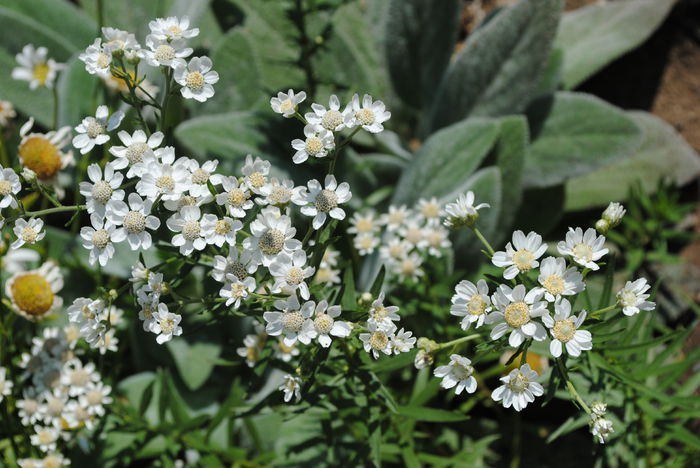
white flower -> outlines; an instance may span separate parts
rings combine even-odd
[[[367,325],[368,333],[360,333],[359,338],[363,342],[363,346],[366,352],[371,353],[374,359],[378,359],[381,353],[391,355],[393,350],[391,340],[396,328],[390,321],[390,327],[379,327],[375,321],[367,321]]]
[[[160,227],[160,221],[157,217],[150,215],[153,201],[148,199],[144,200],[136,193],[130,193],[128,199],[128,205],[122,201],[116,203],[108,218],[114,225],[118,227],[111,235],[111,240],[116,243],[121,242],[126,239],[132,250],[142,249],[146,250],[150,248],[152,244],[152,237],[145,229],[156,230]]]
[[[591,426],[591,432],[593,436],[598,438],[599,443],[604,444],[606,441],[614,431],[613,422],[608,419],[600,417],[592,421]]]
[[[646,293],[650,288],[650,286],[645,278],[639,278],[633,282],[628,280],[625,285],[617,294],[618,303],[623,307],[623,313],[629,317],[638,313],[642,310],[653,310],[655,307],[655,302],[645,300],[651,296]]]
[[[205,214],[202,219],[201,224],[201,233],[207,243],[216,245],[217,247],[221,247],[226,243],[231,246],[235,246],[236,234],[243,226],[241,220],[234,220],[228,217],[224,217],[220,219],[215,214]]]
[[[225,283],[229,274],[233,274],[237,280],[243,281],[249,274],[254,274],[258,266],[255,262],[251,262],[252,256],[250,252],[246,250],[240,253],[237,248],[230,248],[227,258],[216,254],[213,260],[213,266],[212,277],[217,281]]]
[[[137,302],[140,307],[138,314],[138,318],[143,322],[142,326],[144,331],[150,332],[155,321],[153,314],[157,310],[159,302],[159,296],[160,295],[146,292],[143,288],[137,291]]]
[[[120,110],[116,111],[110,117],[107,105],[102,105],[97,108],[95,117],[89,116],[85,118],[75,129],[78,133],[72,140],[73,145],[80,150],[81,154],[85,154],[92,150],[95,145],[102,145],[111,139],[108,133],[119,127],[121,122],[124,117],[124,113]]]
[[[279,388],[279,390],[284,392],[284,401],[288,402],[294,397],[298,402],[301,398],[301,378],[297,377],[288,374],[284,376],[284,382]]]
[[[591,416],[593,419],[597,418],[602,417],[606,414],[607,410],[607,404],[603,402],[599,401],[598,401],[591,403],[591,412],[592,412]]]
[[[126,54],[140,53],[140,46],[136,40],[135,35],[126,31],[110,27],[102,27],[101,31],[105,39],[103,42],[103,47],[111,53],[117,51],[122,51]]]
[[[274,112],[281,114],[285,117],[288,118],[292,117],[296,112],[298,104],[304,101],[306,97],[306,93],[303,91],[296,93],[290,88],[287,93],[279,92],[277,96],[270,99],[270,104]]]
[[[0,127],[7,127],[8,123],[16,117],[16,112],[13,105],[10,101],[0,100]]]
[[[250,334],[246,335],[243,341],[243,347],[239,347],[236,351],[239,356],[245,358],[248,367],[253,367],[258,362],[264,346],[266,336],[263,332],[262,334]]]
[[[44,424],[53,426],[59,428],[61,427],[61,420],[65,406],[68,400],[68,394],[64,393],[62,388],[58,387],[54,387],[53,390],[46,391],[43,395],[44,403],[40,405],[41,420]]]
[[[380,258],[388,262],[399,262],[407,256],[412,247],[408,242],[402,239],[396,237],[391,239],[380,247]]]
[[[418,219],[413,219],[405,222],[398,230],[398,236],[402,238],[411,245],[411,248],[421,248],[425,246],[426,242],[424,236],[424,229],[422,225],[422,220]]]
[[[461,322],[461,328],[466,331],[470,328],[471,324],[475,324],[475,328],[482,326],[487,315],[492,310],[488,286],[485,280],[480,279],[475,286],[472,282],[465,280],[461,281],[455,288],[455,293],[452,298],[452,305],[450,309],[451,314],[457,316],[464,317]]]
[[[585,289],[585,285],[582,274],[574,267],[567,269],[566,262],[563,258],[547,257],[541,262],[538,280],[542,287],[545,299],[550,302],[553,302],[562,296],[568,296],[577,294]]]
[[[254,262],[267,267],[276,259],[279,254],[284,253],[290,254],[295,251],[301,248],[301,242],[293,237],[296,233],[296,229],[291,226],[291,220],[287,215],[282,215],[277,208],[270,207],[263,210],[250,225],[250,229],[252,236],[247,238],[243,241],[243,247],[251,252]]]
[[[194,49],[187,47],[185,39],[175,39],[171,40],[163,39],[159,39],[151,33],[146,38],[146,44],[149,49],[143,51],[144,56],[148,64],[155,67],[168,67],[175,69],[185,65],[185,58],[189,57],[192,53]]]
[[[542,385],[536,382],[539,376],[535,371],[530,368],[529,364],[525,364],[518,369],[514,369],[506,376],[500,379],[504,384],[494,390],[491,395],[494,401],[501,401],[504,408],[508,408],[512,406],[518,412],[525,408],[527,404],[533,402],[536,396],[541,396],[544,392]]]
[[[456,229],[462,227],[473,227],[478,219],[479,215],[478,210],[485,208],[490,208],[490,204],[482,203],[475,206],[474,203],[475,198],[473,191],[468,191],[460,195],[455,202],[449,203],[445,206],[446,219],[443,224],[449,228]]]
[[[201,207],[212,202],[214,198],[210,193],[200,197],[194,197],[186,193],[181,193],[177,199],[171,200],[163,200],[163,206],[168,210],[174,212],[179,212],[184,206],[194,206]]]
[[[190,159],[184,158],[180,158],[176,161],[173,147],[164,147],[154,151],[157,157],[161,161],[151,161],[143,170],[142,177],[136,186],[136,191],[142,196],[154,200],[159,196],[165,201],[172,200],[179,200],[184,192],[188,190],[188,181],[190,174],[187,168]]]
[[[329,151],[335,147],[334,137],[332,133],[324,128],[314,125],[305,125],[304,130],[305,140],[298,139],[294,139],[291,144],[296,151],[293,157],[294,164],[300,164],[304,162],[310,157],[322,158],[327,156]]]
[[[246,216],[246,211],[252,208],[254,204],[250,197],[249,188],[243,184],[239,184],[238,179],[234,177],[223,177],[221,181],[224,192],[216,195],[216,201],[218,205],[224,205],[228,207],[229,212],[233,217],[242,218]]]
[[[71,465],[71,460],[67,458],[61,453],[50,453],[45,456],[42,461],[42,468],[59,468]]]
[[[503,273],[503,277],[509,280],[515,278],[518,274],[527,272],[534,268],[538,267],[539,263],[537,259],[543,255],[547,248],[547,244],[542,244],[542,237],[538,234],[534,232],[528,233],[527,238],[522,231],[518,230],[513,233],[512,238],[512,242],[507,243],[505,252],[501,251],[495,252],[492,258],[492,263],[499,267],[506,268]]]
[[[474,370],[469,359],[457,354],[451,354],[449,365],[439,366],[434,371],[434,375],[439,378],[442,378],[441,387],[447,389],[455,388],[455,394],[459,395],[465,390],[469,393],[475,393],[477,386],[477,382],[474,376]]]
[[[396,231],[404,224],[406,220],[411,214],[410,210],[407,209],[405,205],[398,207],[390,204],[388,213],[383,214],[380,219],[381,223],[385,225],[387,230],[390,232]]]
[[[345,128],[345,114],[340,112],[340,103],[336,95],[331,95],[329,101],[329,108],[327,109],[322,105],[315,103],[310,104],[313,111],[305,114],[305,118],[310,124],[320,126],[326,130],[334,132],[338,132]]]
[[[561,299],[554,303],[555,310],[554,319],[548,314],[543,314],[542,319],[543,323],[548,327],[553,338],[550,344],[550,352],[556,358],[560,357],[562,353],[562,345],[564,345],[568,354],[573,357],[577,357],[584,351],[592,349],[592,337],[590,332],[586,330],[578,330],[584,321],[587,313],[583,310],[579,316],[571,315],[571,306],[568,300]]]
[[[359,97],[356,93],[344,111],[345,125],[349,128],[360,126],[365,130],[372,133],[378,133],[384,130],[383,123],[391,117],[391,113],[387,111],[383,101],[374,101],[370,95],[365,94],[360,105]]]
[[[82,297],[74,300],[72,304],[67,309],[69,321],[75,324],[82,329],[84,325],[100,321],[99,316],[103,310],[103,304],[101,300],[93,300],[89,298],[82,298]]]
[[[105,413],[104,405],[110,404],[113,400],[111,396],[109,396],[111,392],[111,387],[103,384],[102,382],[88,384],[84,393],[78,397],[79,404],[84,408],[86,408],[89,414],[102,417]]]
[[[289,255],[283,252],[269,266],[270,274],[275,278],[275,282],[271,290],[274,294],[283,291],[289,294],[298,290],[300,295],[304,300],[309,300],[310,294],[306,279],[312,277],[316,269],[306,265],[307,258],[306,253],[302,250],[298,250]]]
[[[21,190],[21,183],[19,177],[12,168],[3,168],[0,164],[0,209],[9,207],[14,208],[18,207],[15,197]]]
[[[117,158],[111,162],[114,168],[120,170],[129,167],[126,176],[130,178],[135,177],[141,177],[149,162],[154,161],[156,158],[154,151],[162,143],[164,136],[162,132],[155,132],[149,138],[143,130],[138,129],[134,131],[132,135],[125,131],[118,131],[118,137],[125,146],[112,146],[108,151]]]
[[[20,218],[15,221],[13,231],[17,239],[11,245],[11,249],[17,249],[23,245],[28,244],[34,244],[42,240],[46,233],[42,231],[43,227],[43,220],[34,218],[33,218],[28,221]]]
[[[331,267],[327,265],[324,266],[322,261],[322,263],[319,267],[313,280],[313,284],[318,284],[329,285],[338,284],[341,282],[340,275],[340,271]]]
[[[147,292],[151,292],[158,297],[161,295],[167,294],[168,288],[167,284],[163,280],[163,273],[150,273],[148,276],[148,280],[147,284],[143,286],[143,290]]]
[[[331,345],[332,340],[331,335],[337,337],[344,338],[349,336],[352,330],[352,326],[348,323],[343,321],[335,320],[341,314],[341,307],[337,305],[329,307],[327,301],[323,300],[316,305],[313,320],[313,329],[311,333],[311,338],[317,338],[322,347],[327,348]]]
[[[307,183],[308,191],[300,192],[292,197],[292,201],[296,204],[301,206],[300,212],[307,216],[313,217],[312,225],[314,229],[320,229],[325,222],[328,216],[335,219],[340,220],[345,219],[345,211],[339,205],[348,201],[352,196],[347,181],[338,185],[334,176],[329,174],[325,179],[325,188],[323,188],[317,180],[313,179]]]
[[[86,197],[87,212],[91,214],[95,213],[100,217],[105,217],[106,211],[111,210],[117,200],[122,201],[125,195],[125,191],[119,189],[123,180],[123,175],[115,170],[110,162],[104,167],[104,175],[99,164],[91,164],[87,169],[87,173],[88,177],[91,182],[80,182],[80,193]]]
[[[379,239],[371,234],[362,234],[354,237],[354,246],[358,251],[359,255],[364,256],[373,253],[375,249],[379,246]]]
[[[314,334],[314,325],[311,317],[315,309],[315,303],[312,301],[308,301],[301,305],[296,295],[292,295],[286,301],[282,300],[275,301],[274,306],[279,311],[272,311],[264,312],[263,317],[267,323],[266,327],[266,331],[269,335],[274,336],[284,335],[284,344],[287,346],[292,346],[298,341],[304,344],[309,344]]]
[[[240,306],[241,300],[247,298],[249,294],[255,290],[256,282],[254,277],[250,276],[240,280],[233,274],[230,274],[226,276],[227,281],[219,293],[220,297],[227,299],[225,304],[237,310]]]
[[[101,38],[96,38],[93,43],[86,48],[78,57],[81,61],[85,63],[85,70],[92,75],[96,75],[107,78],[111,76],[112,54],[110,50],[103,47]]]
[[[351,234],[361,235],[374,234],[380,230],[380,226],[377,220],[374,210],[369,210],[362,212],[355,212],[350,221],[350,228],[346,231]]]
[[[60,428],[52,427],[43,427],[35,424],[34,429],[35,433],[30,436],[30,441],[33,446],[44,452],[52,452],[56,450],[57,441],[61,434]]]
[[[567,255],[572,257],[574,261],[580,265],[595,271],[600,269],[596,262],[602,258],[609,250],[603,247],[605,240],[604,236],[597,236],[596,230],[592,228],[588,228],[585,232],[579,227],[575,228],[570,228],[566,235],[565,241],[560,241],[556,247],[561,255]]]
[[[89,261],[92,266],[97,262],[104,267],[114,254],[115,249],[111,242],[111,240],[116,228],[109,220],[101,218],[97,213],[93,213],[90,217],[92,227],[86,226],[81,228],[80,235],[83,240],[82,244],[84,248],[90,251],[89,256]]]
[[[159,302],[157,311],[153,312],[153,316],[154,322],[151,326],[151,332],[158,335],[155,339],[159,345],[171,340],[175,336],[180,336],[183,331],[179,324],[182,318],[180,315],[169,312],[167,305]]]
[[[429,225],[429,226],[424,229],[424,233],[425,245],[427,245],[429,255],[441,257],[446,249],[448,249],[452,245],[449,239],[449,233],[446,229],[439,225]]]
[[[206,161],[200,166],[199,162],[193,159],[190,159],[187,164],[187,169],[191,172],[187,182],[190,195],[194,197],[203,197],[211,195],[208,186],[209,181],[214,185],[220,185],[224,176],[217,174],[212,174],[216,169],[218,165],[218,161],[214,160],[210,160]]]
[[[493,304],[499,309],[488,314],[486,323],[493,323],[500,322],[492,330],[490,336],[493,340],[499,339],[510,330],[509,343],[511,347],[518,347],[526,338],[534,338],[537,342],[546,339],[546,331],[542,324],[531,320],[536,317],[540,317],[546,313],[547,302],[541,301],[542,293],[536,289],[527,292],[525,286],[520,284],[511,289],[508,285],[500,285],[492,297]]]
[[[51,131],[45,134],[30,132],[34,124],[34,119],[30,118],[20,129],[21,140],[18,155],[19,159],[23,167],[22,176],[26,181],[31,183],[37,180],[43,184],[53,186],[59,199],[63,197],[64,191],[56,181],[60,170],[74,163],[73,155],[71,150],[63,151],[64,148],[68,148],[71,143],[71,127],[67,126],[61,128],[56,131]]]
[[[393,270],[398,276],[400,281],[410,280],[416,282],[424,275],[424,271],[420,267],[422,264],[422,257],[414,252],[396,262]]]
[[[40,416],[39,409],[39,403],[37,399],[28,397],[28,393],[25,393],[24,398],[16,401],[16,406],[18,409],[18,415],[21,419],[21,423],[25,426],[33,425],[37,422]]]
[[[274,357],[283,361],[284,362],[290,362],[292,359],[300,354],[300,351],[296,345],[296,344],[289,346],[286,345],[283,338],[279,338],[276,344],[273,349],[274,351]]]
[[[372,302],[369,312],[368,326],[372,323],[376,328],[389,329],[397,329],[393,322],[401,320],[399,314],[398,316],[399,307],[395,306],[384,306],[383,304],[385,297],[385,293],[381,292],[376,300]]]
[[[43,465],[43,460],[39,459],[29,458],[25,458],[23,459],[18,459],[17,462],[19,468],[44,468]]]
[[[244,177],[244,184],[253,192],[265,196],[267,195],[266,188],[268,183],[267,178],[271,166],[270,162],[256,157],[254,161],[251,155],[247,155],[241,171]]]
[[[441,205],[435,196],[430,199],[426,199],[422,198],[418,200],[417,205],[417,210],[420,214],[428,223],[433,224],[438,223],[443,213]]]
[[[12,390],[13,386],[13,382],[11,380],[7,380],[7,371],[5,367],[0,367],[0,402],[1,404],[5,396],[11,395]]]
[[[180,92],[185,99],[194,99],[200,102],[204,102],[215,95],[214,89],[212,85],[219,81],[219,76],[217,72],[212,70],[212,61],[207,56],[202,57],[193,57],[186,66],[184,63],[177,64],[174,71],[174,80],[182,86]]]
[[[261,206],[270,205],[283,208],[289,204],[294,194],[304,189],[303,187],[295,187],[293,181],[288,179],[284,180],[281,182],[276,178],[271,178],[271,179],[265,190],[266,196],[256,198],[255,202]]]
[[[202,228],[201,215],[201,211],[199,207],[195,206],[185,206],[179,212],[168,218],[166,224],[169,229],[177,234],[173,237],[172,242],[173,246],[179,247],[181,255],[189,255],[195,250],[203,250],[207,245]]]
[[[57,72],[64,69],[66,65],[57,63],[54,59],[48,58],[48,51],[46,47],[35,48],[32,44],[28,44],[23,47],[22,52],[16,55],[16,60],[19,66],[12,70],[12,78],[16,80],[26,81],[30,83],[30,89],[35,89],[40,86],[44,86],[52,89],[56,78]]]
[[[184,16],[180,18],[173,16],[172,17],[162,18],[158,18],[149,22],[149,27],[152,35],[155,39],[167,41],[173,41],[183,39],[189,39],[195,37],[199,34],[199,28],[195,28],[189,29],[190,21],[188,16]]]
[[[27,264],[39,261],[40,257],[39,253],[35,250],[29,249],[24,249],[20,248],[20,249],[6,251],[4,255],[0,260],[0,266],[2,267],[2,271],[6,273],[11,274],[22,272],[28,269]]]
[[[620,223],[626,212],[624,206],[619,203],[615,202],[611,202],[608,206],[604,211],[602,215],[602,219],[608,222],[610,227],[615,227]]]
[[[412,331],[406,331],[402,328],[394,333],[391,337],[391,347],[394,354],[397,355],[401,353],[409,352],[415,345],[418,338],[412,337]]]

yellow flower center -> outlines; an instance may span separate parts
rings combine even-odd
[[[413,227],[406,230],[405,236],[406,240],[413,244],[416,244],[422,240],[423,240],[423,230],[417,227]]]
[[[387,346],[389,341],[388,337],[385,332],[381,331],[375,331],[370,338],[369,343],[372,349],[377,350],[384,350]]]
[[[50,309],[54,302],[54,294],[50,284],[42,275],[32,273],[19,276],[15,279],[11,286],[12,298],[14,302],[20,310],[35,318],[39,318],[46,314]]]
[[[440,206],[434,203],[426,203],[422,208],[421,212],[423,216],[430,219],[431,218],[436,218],[439,216],[440,212]]]
[[[321,120],[321,124],[324,128],[328,130],[333,131],[343,122],[343,118],[341,113],[337,110],[333,110],[331,109],[326,112],[323,116]]]
[[[92,389],[87,392],[86,395],[87,400],[90,406],[94,406],[98,405],[102,403],[103,395],[101,391],[97,389]]]
[[[88,124],[86,129],[86,133],[89,137],[93,139],[100,135],[105,133],[105,126],[93,118]]]
[[[258,245],[262,253],[268,255],[276,255],[283,250],[285,239],[284,233],[276,229],[270,229],[263,234],[259,239]]]
[[[358,234],[365,234],[373,232],[374,224],[371,218],[360,218],[357,222],[355,226],[356,230],[357,230]]]
[[[163,334],[168,334],[172,333],[175,327],[175,323],[173,319],[172,319],[168,317],[159,321],[160,327]]]
[[[564,343],[568,342],[574,337],[576,330],[575,324],[572,319],[565,319],[563,320],[556,321],[552,331],[553,336],[560,341]]]
[[[46,409],[49,415],[55,417],[60,416],[65,406],[63,401],[59,398],[50,397],[47,401]]]
[[[98,229],[93,233],[92,237],[92,241],[95,246],[96,247],[101,250],[105,248],[109,244],[110,240],[108,232],[104,229]]]
[[[370,125],[375,122],[375,116],[372,110],[368,109],[362,109],[356,112],[355,117],[361,126],[365,126]]]
[[[194,241],[196,239],[200,237],[201,230],[201,226],[199,221],[186,221],[183,226],[182,233],[185,239],[190,241]]]
[[[42,85],[45,85],[48,78],[50,68],[49,68],[48,64],[44,63],[40,63],[35,65],[32,72],[33,74],[33,78],[37,81]]]
[[[467,303],[467,311],[472,315],[480,315],[486,312],[485,311],[487,306],[486,302],[483,297],[479,294],[480,295],[474,295]]]
[[[172,191],[175,187],[175,183],[173,178],[169,176],[165,175],[167,176],[161,176],[156,179],[155,185],[160,189],[162,189],[168,191]]]
[[[301,268],[297,267],[292,267],[288,270],[286,279],[287,283],[291,286],[296,286],[300,284],[304,281],[304,272]]]
[[[364,236],[359,238],[359,247],[362,249],[366,250],[371,249],[374,245],[374,238],[370,236]]]
[[[293,111],[295,108],[293,103],[291,99],[288,98],[286,99],[280,103],[280,110],[285,113]]]
[[[619,294],[620,303],[625,307],[633,307],[637,305],[637,295],[633,291],[625,290]]]
[[[293,332],[299,332],[303,327],[305,321],[303,315],[298,311],[291,311],[283,313],[282,320],[283,326],[286,331]]]
[[[169,61],[175,59],[175,49],[168,45],[164,44],[159,46],[158,46],[154,52],[154,58],[158,61]]]
[[[240,207],[248,200],[249,196],[248,194],[239,188],[235,188],[228,192],[228,203],[235,207]]]
[[[241,281],[245,279],[248,275],[245,267],[242,263],[237,261],[233,261],[228,263],[225,268],[225,274],[232,274]]]
[[[133,143],[127,147],[126,152],[126,157],[130,164],[134,164],[139,163],[143,161],[143,154],[151,148],[145,143],[141,142],[136,142],[138,143]]]
[[[534,260],[534,255],[530,251],[522,249],[515,252],[512,257],[512,260],[516,267],[522,272],[529,271],[532,267],[532,263]]]
[[[202,185],[207,183],[209,179],[210,175],[211,174],[207,171],[200,168],[201,169],[196,169],[192,174],[192,183]]]
[[[312,156],[315,156],[320,153],[323,149],[323,143],[321,139],[317,137],[308,137],[305,143],[305,149],[308,154]]]
[[[286,203],[290,200],[291,192],[288,187],[281,185],[277,185],[273,187],[273,188],[268,198],[273,204],[277,205],[281,205]]]
[[[227,221],[223,220],[218,220],[215,224],[214,228],[214,232],[218,235],[224,235],[228,234],[231,230],[231,226]]]
[[[0,196],[6,196],[10,194],[11,193],[12,185],[8,180],[0,180]]]
[[[550,293],[555,296],[563,293],[565,289],[565,283],[562,277],[557,275],[552,275],[544,278],[543,284],[544,288]]]
[[[124,218],[123,225],[127,232],[131,234],[137,234],[143,232],[145,229],[145,217],[142,213],[135,211],[129,211]]]
[[[110,57],[104,53],[100,53],[96,61],[97,64],[99,68],[107,68],[110,64]]]
[[[93,198],[100,204],[106,204],[111,198],[113,191],[112,187],[105,181],[101,180],[96,182],[93,186],[91,193]]]
[[[402,256],[404,252],[403,246],[400,244],[393,244],[389,246],[389,255],[393,258],[398,258]]]
[[[251,174],[248,178],[252,187],[255,188],[259,188],[263,186],[267,181],[265,175],[259,172],[255,172]]]
[[[47,430],[42,430],[37,433],[37,434],[40,445],[47,445],[51,444],[54,440],[54,438],[53,433]]]
[[[530,318],[530,310],[528,305],[524,302],[520,301],[509,304],[505,309],[505,320],[512,328],[517,328],[529,322]]]
[[[20,145],[19,152],[19,156],[24,166],[35,172],[40,180],[45,180],[51,178],[58,173],[62,166],[61,156],[58,148],[51,142],[47,139],[41,136],[35,136],[27,139]]]
[[[327,213],[338,206],[338,198],[337,194],[333,191],[323,189],[316,197],[315,202],[315,206],[319,212]]]
[[[167,28],[168,33],[169,32],[174,36],[180,35],[182,33],[182,29],[178,26],[177,25],[173,25]]]
[[[473,373],[473,367],[469,365],[465,366],[459,363],[455,363],[452,368],[452,372],[455,378],[459,380],[465,380],[469,378]]]
[[[35,242],[38,236],[38,234],[35,229],[30,226],[27,226],[23,228],[21,235],[23,241],[30,244]]]
[[[186,86],[194,91],[199,91],[203,88],[205,83],[204,76],[199,72],[189,72],[186,77]]]
[[[314,323],[316,330],[319,334],[329,334],[334,324],[334,319],[325,313],[320,315],[315,318]]]
[[[523,393],[529,386],[529,379],[525,375],[519,372],[512,378],[511,378],[507,384],[507,387],[512,391],[516,393]]]
[[[588,262],[592,261],[593,253],[592,248],[588,244],[582,243],[576,245],[573,249],[573,253],[575,258]]]

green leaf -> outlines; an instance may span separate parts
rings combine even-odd
[[[373,297],[377,297],[381,293],[386,273],[386,269],[385,265],[382,265],[377,274],[373,282],[369,291]]]
[[[504,231],[510,228],[521,203],[522,195],[522,174],[525,160],[525,156],[529,142],[529,131],[526,119],[522,116],[511,116],[502,119],[500,123],[500,132],[496,148],[497,164],[501,173],[502,190],[500,215],[498,225]]]
[[[460,8],[462,2],[458,0],[428,1],[419,0],[389,0],[383,39],[384,50],[392,83],[395,91],[405,102],[416,108],[421,108],[430,103],[437,87],[448,64],[457,38]]]
[[[653,193],[657,189],[660,180],[669,180],[678,186],[684,185],[697,177],[700,172],[700,158],[696,152],[670,124],[651,114],[639,111],[626,113],[642,129],[642,142],[640,147],[620,160],[603,169],[569,180],[566,186],[567,197],[566,210],[577,210],[606,205],[611,201],[622,201],[628,198],[631,184],[638,181],[645,193]]]
[[[58,121],[58,126],[74,126],[81,121],[84,116],[92,114],[92,112],[90,100],[85,98],[86,94],[92,92],[96,85],[96,78],[85,71],[85,64],[75,56],[69,62],[65,71],[60,74],[57,86],[59,98]],[[50,102],[44,102],[44,107],[51,104]],[[46,113],[47,118],[51,113]]]
[[[102,1],[102,6],[103,16],[106,20],[106,26],[112,27],[125,30],[135,34],[136,38],[144,44],[143,40],[150,31],[148,23],[155,18],[165,16],[166,12],[164,2],[158,1],[121,0],[119,1]],[[84,10],[94,18],[98,17],[96,7],[98,2],[94,0],[80,0],[81,5]],[[93,37],[96,37],[97,31],[97,27],[93,26]]]
[[[566,90],[573,88],[614,60],[637,47],[647,40],[665,19],[677,0],[623,0],[619,1],[592,4],[563,14],[555,41],[555,45],[564,51],[563,84]]]
[[[146,443],[135,455],[136,459],[143,459],[155,457],[159,455],[165,451],[167,444],[167,439],[161,434],[149,439]]]
[[[191,390],[195,390],[199,388],[203,385],[210,375],[222,350],[221,339],[220,335],[215,329],[210,327],[203,331],[199,331],[197,335],[188,337],[191,342],[183,337],[174,339],[167,342],[167,346],[173,357],[178,371],[186,386]]]
[[[459,122],[437,132],[425,141],[402,176],[396,188],[393,204],[413,204],[421,197],[443,196],[454,193],[479,166],[497,141],[500,127],[498,120],[475,118]]]
[[[519,113],[528,105],[547,65],[563,2],[559,0],[523,0],[501,11],[492,19],[469,36],[464,46],[448,69],[437,91],[428,127],[431,132],[471,115],[476,116],[497,116]]]
[[[145,431],[135,432],[130,432],[108,431],[104,449],[100,451],[99,455],[103,461],[110,460],[116,457],[117,455],[126,450],[133,447],[137,442],[137,441],[145,436]]]
[[[635,121],[620,109],[597,98],[586,94],[562,92],[556,94],[551,102],[548,98],[538,100],[530,110],[530,116],[545,115],[540,131],[532,131],[536,135],[528,153],[525,166],[524,181],[526,187],[547,187],[560,184],[568,179],[579,176],[609,165],[623,158],[638,147],[641,141],[641,130]]]
[[[446,410],[414,406],[399,406],[398,411],[399,415],[420,421],[431,422],[453,422],[468,420],[468,416],[463,414]]]
[[[340,304],[343,310],[355,310],[357,307],[356,291],[355,290],[354,272],[352,267],[348,266],[345,270],[343,277],[342,290],[342,294]]]

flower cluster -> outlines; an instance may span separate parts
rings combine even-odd
[[[416,344],[417,338],[413,337],[412,332],[406,331],[403,327],[399,330],[395,322],[400,322],[400,316],[398,315],[399,307],[395,306],[385,306],[384,301],[385,297],[384,293],[380,293],[379,297],[372,302],[369,311],[369,317],[365,325],[368,331],[359,335],[359,337],[363,344],[365,351],[372,354],[375,359],[379,358],[380,353],[397,355],[401,353],[409,352]]]

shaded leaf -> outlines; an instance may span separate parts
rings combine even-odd
[[[197,336],[197,341],[188,342],[184,337],[176,338],[166,343],[173,357],[179,373],[186,385],[191,390],[195,390],[201,387],[210,375],[215,365],[222,348],[220,335],[210,328],[204,332],[200,332]]]
[[[457,412],[448,411],[440,409],[412,406],[399,406],[398,409],[399,415],[420,421],[431,422],[453,422],[462,421],[468,419],[468,416]]]

